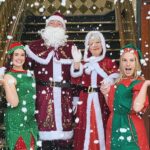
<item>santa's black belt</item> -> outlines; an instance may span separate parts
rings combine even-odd
[[[52,87],[56,87],[69,88],[71,87],[71,84],[68,82],[62,83],[64,82],[50,81],[46,81],[38,80],[35,82],[39,85],[48,86]]]
[[[83,86],[82,89],[83,92],[91,93],[92,92],[99,92],[100,91],[100,87],[94,88],[90,86],[88,87]]]

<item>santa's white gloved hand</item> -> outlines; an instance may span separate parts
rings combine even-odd
[[[72,106],[73,114],[76,114],[77,110],[78,100],[79,102],[79,97],[73,97],[73,102],[72,100],[73,108]]]
[[[103,84],[107,84],[112,85],[114,83],[114,79],[112,78],[107,77],[107,79],[106,77],[103,81],[102,80]]]
[[[78,48],[74,45],[73,45],[71,50],[72,56],[74,60],[74,62],[81,62],[82,56],[81,51],[77,49]]]

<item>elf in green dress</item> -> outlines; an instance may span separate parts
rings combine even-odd
[[[146,130],[144,124],[144,122],[140,114],[145,112],[149,104],[147,94],[147,89],[150,85],[150,80],[144,80],[140,75],[141,70],[140,66],[139,59],[141,59],[141,62],[145,63],[143,58],[142,60],[141,57],[141,51],[133,45],[132,44],[128,44],[121,50],[120,65],[120,76],[115,85],[111,86],[110,90],[108,94],[105,92],[108,90],[101,89],[102,93],[104,94],[111,112],[107,125],[106,136],[106,150],[149,150],[148,139],[147,140]]]
[[[2,79],[1,77],[0,83],[3,85],[5,91],[7,103],[7,108],[5,112],[5,117],[4,121],[6,129],[6,141],[8,146],[10,150],[36,150],[37,138],[38,133],[37,124],[34,116],[35,114],[35,100],[36,96],[35,85],[35,81],[32,72],[28,70],[24,70],[24,64],[26,56],[24,49],[24,47],[21,43],[17,42],[10,44],[10,46],[8,52],[8,61],[6,67],[6,72]]]

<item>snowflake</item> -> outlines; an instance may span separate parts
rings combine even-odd
[[[70,107],[69,109],[69,113],[72,113],[72,109]]]
[[[40,112],[37,110],[36,109],[34,113],[37,114]]]
[[[9,35],[7,37],[8,41],[9,40],[13,39],[13,36]]]
[[[40,9],[39,7],[39,12],[42,12],[40,13],[44,12],[44,8],[42,6]]]
[[[46,94],[46,91],[44,90],[43,89],[41,93],[43,94]]]
[[[36,95],[33,95],[33,99],[36,99]]]
[[[98,144],[100,142],[98,140],[94,140],[94,144]]]
[[[130,136],[128,136],[127,139],[128,142],[131,142],[132,137]]]
[[[124,140],[124,138],[125,137],[121,136],[117,139],[120,140]]]
[[[22,110],[21,108],[22,112],[26,113],[27,112],[27,108],[26,107],[22,107]]]
[[[12,19],[15,20],[16,20],[16,16],[12,16]]]
[[[20,74],[17,75],[18,78],[22,78],[22,75]]]
[[[35,6],[39,6],[40,5],[39,2],[35,2],[34,4]]]
[[[120,128],[120,132],[123,133],[127,132],[127,129],[125,128]]]
[[[22,103],[24,104],[22,105],[26,105],[26,101],[24,99]]]
[[[25,116],[24,118],[25,122],[27,120],[27,116]]]
[[[32,83],[32,87],[35,87],[37,85],[34,83]]]
[[[40,141],[36,141],[38,142],[36,143],[38,147],[42,147],[42,141],[38,140]]]
[[[75,123],[79,123],[79,118],[77,117],[76,116]]]
[[[66,6],[66,0],[62,0],[61,3],[62,6]]]
[[[76,103],[79,105],[83,104],[83,100],[82,102],[81,100]]]

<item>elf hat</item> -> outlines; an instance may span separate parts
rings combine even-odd
[[[47,26],[49,22],[53,20],[60,21],[63,25],[64,29],[66,29],[66,23],[64,17],[61,13],[57,12],[54,13],[54,14],[47,19],[46,20],[46,26]]]
[[[139,59],[141,64],[144,65],[146,64],[145,60],[143,58],[141,50],[134,45],[133,43],[130,43],[126,45],[120,50],[120,55],[121,55],[125,52],[133,52]]]
[[[96,62],[100,61],[100,60],[104,59],[104,58],[106,54],[106,46],[105,39],[102,33],[98,31],[91,31],[86,35],[85,40],[85,46],[84,57],[84,61],[89,61],[90,57],[89,46],[89,40],[92,38],[99,38],[102,45],[102,54],[98,57],[96,58]]]
[[[10,44],[9,48],[7,52],[8,55],[9,53],[9,55],[13,53],[15,50],[19,49],[23,49],[24,51],[24,47],[23,44],[22,44],[19,42],[15,42],[11,44]]]

